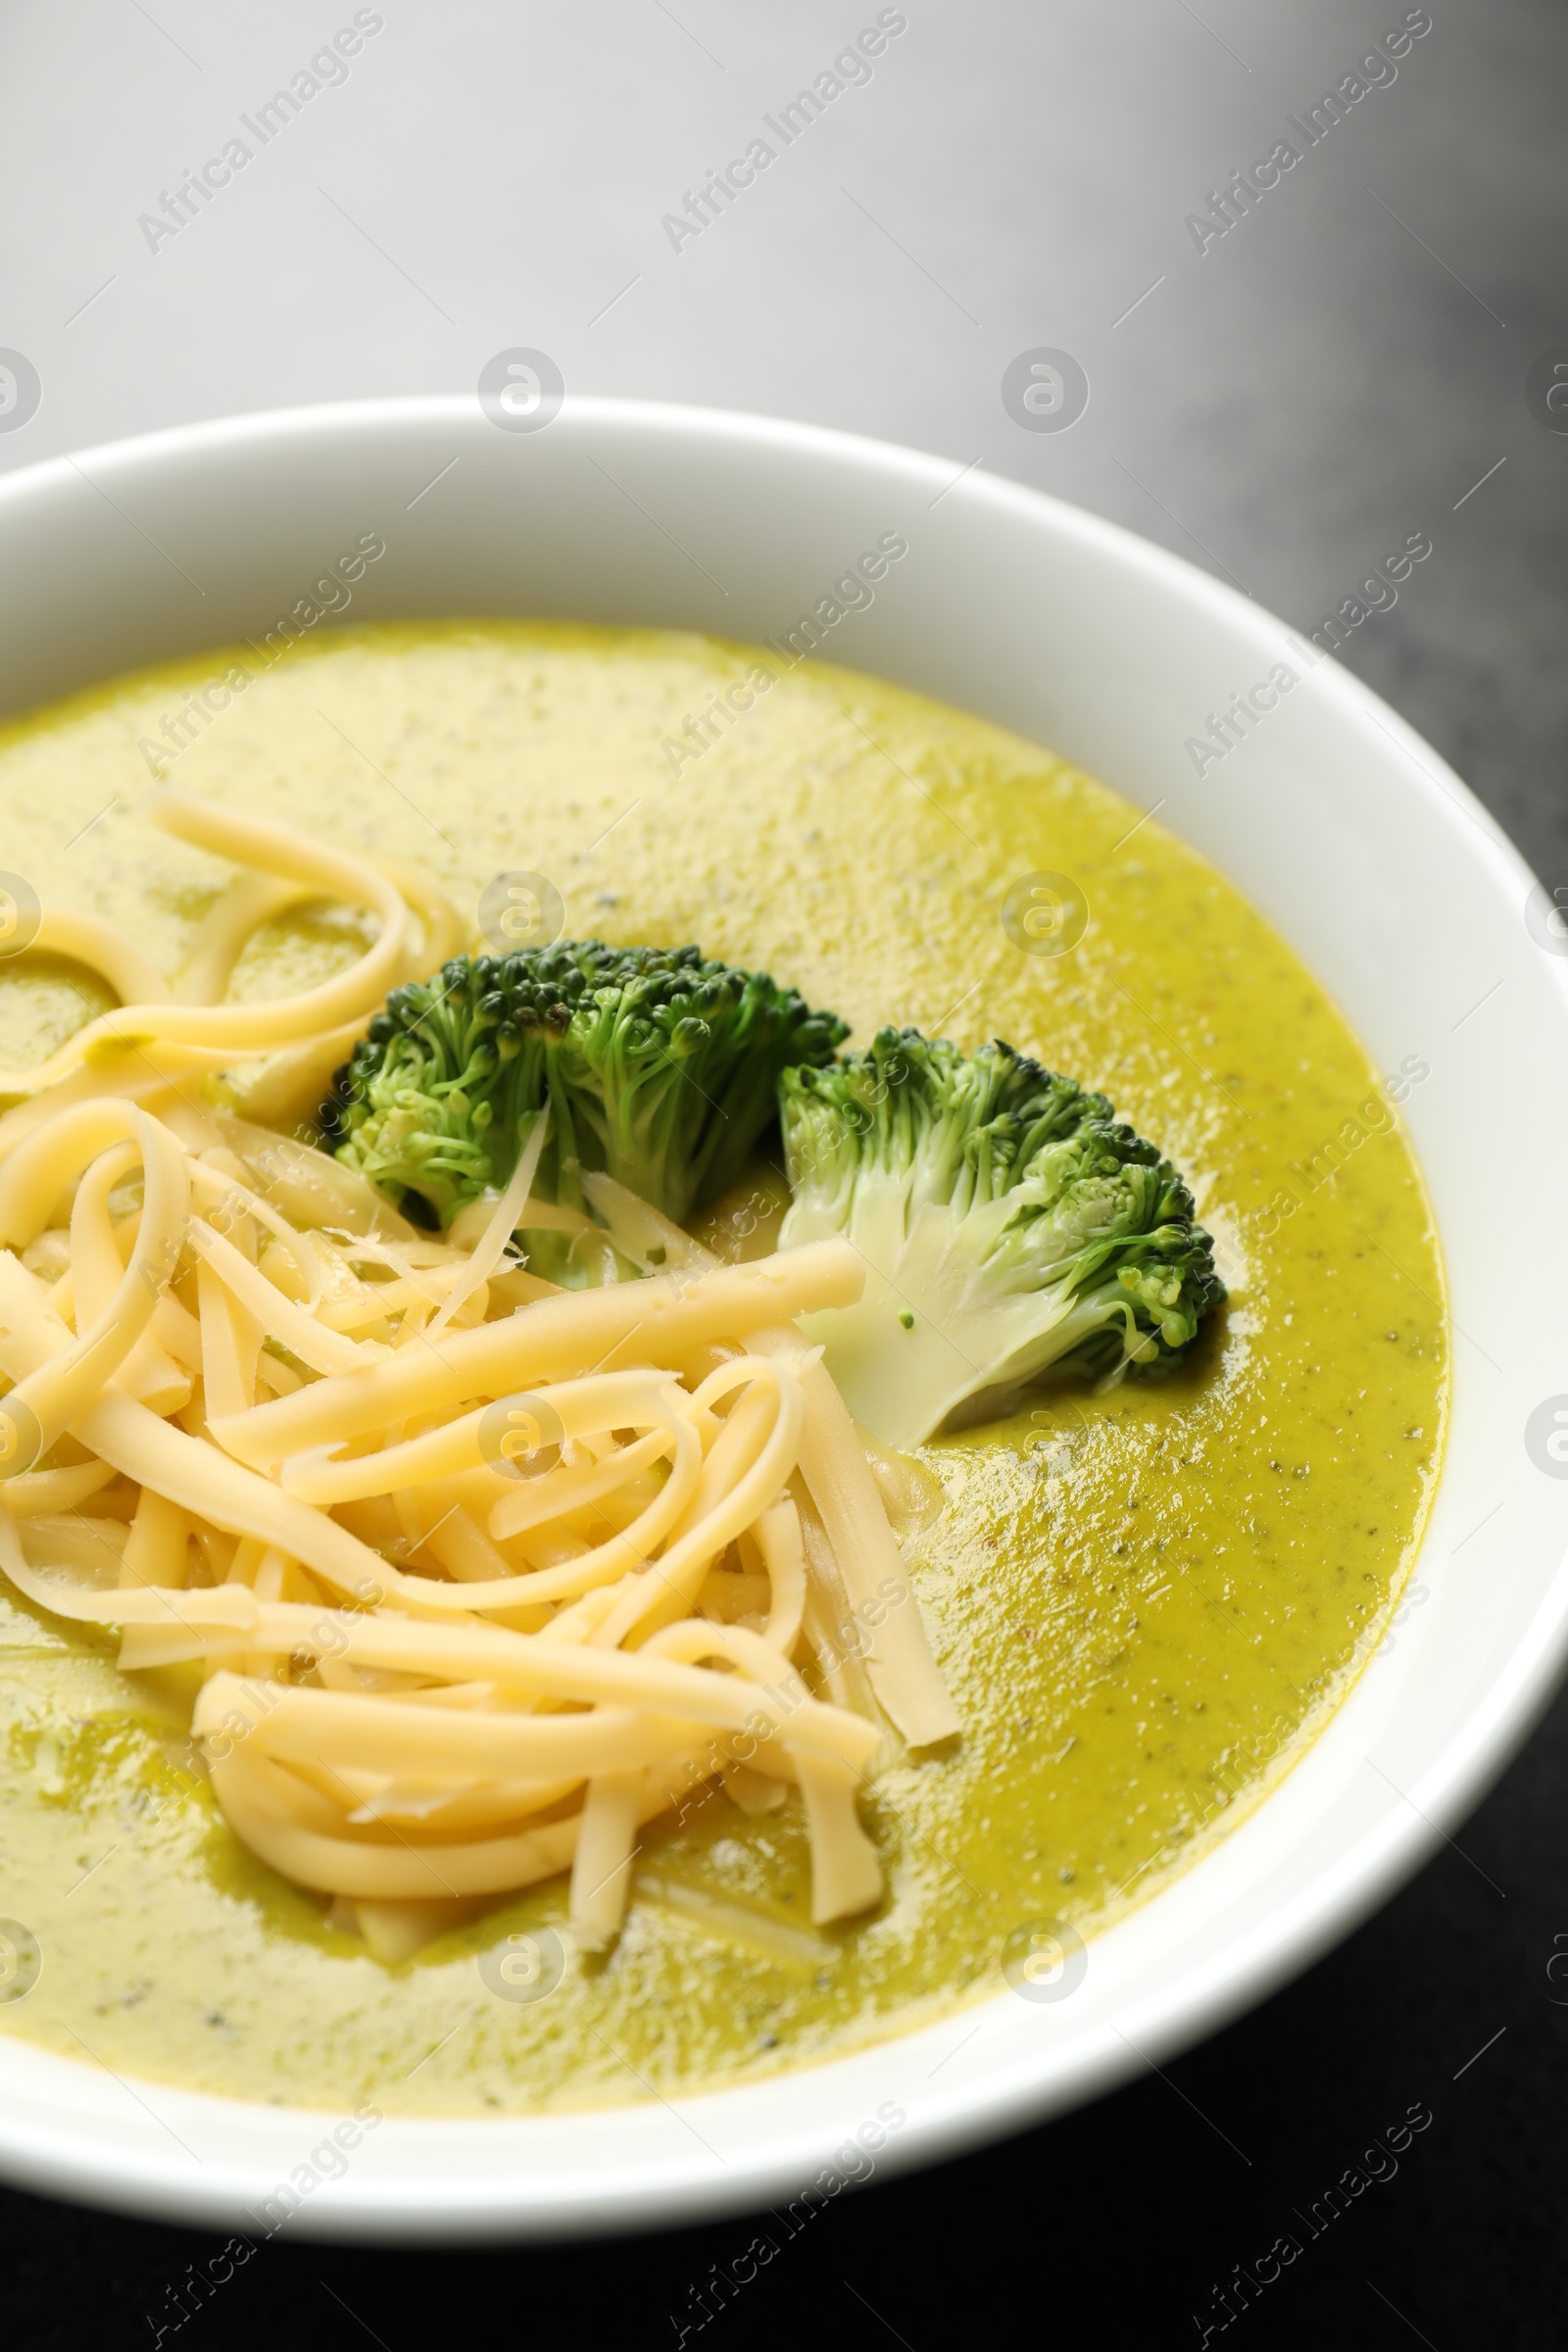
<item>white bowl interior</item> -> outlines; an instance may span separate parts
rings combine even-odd
[[[1549,1300],[1568,1294],[1568,1230],[1550,1213],[1568,1152],[1568,1099],[1546,1076],[1568,1054],[1568,961],[1538,947],[1523,918],[1532,876],[1452,772],[1378,700],[1239,595],[1113,525],[955,464],[808,428],[689,410],[574,399],[539,433],[498,431],[467,397],[307,410],[176,431],[19,472],[0,486],[8,560],[0,578],[0,710],[12,712],[121,670],[263,632],[362,531],[379,531],[389,552],[361,581],[345,618],[509,612],[677,626],[750,639],[778,636],[884,531],[902,531],[910,552],[822,652],[1000,721],[1077,760],[1194,843],[1266,914],[1335,996],[1386,1072],[1413,1054],[1432,1066],[1403,1108],[1436,1206],[1451,1292],[1454,1411],[1446,1467],[1416,1579],[1426,1593],[1298,1769],[1213,1851],[1091,1948],[1087,1977],[1070,2001],[1032,2006],[1007,1993],[962,2016],[773,2082],[592,2115],[496,2122],[384,2122],[355,2153],[345,2178],[309,2192],[289,2227],[329,2235],[562,2233],[679,2220],[794,2196],[888,2100],[905,2112],[876,2166],[923,2161],[1061,2109],[1208,2031],[1306,1963],[1396,1887],[1499,1770],[1550,1693],[1568,1640],[1568,1483],[1541,1474],[1523,1445],[1526,1416],[1568,1379]],[[28,2187],[240,2227],[321,2139],[324,2120],[118,2080],[0,2037],[0,2170]],[[1199,777],[1186,746],[1206,718],[1284,661],[1300,680],[1245,745]]]

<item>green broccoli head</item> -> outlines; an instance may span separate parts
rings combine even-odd
[[[552,1123],[532,1190],[535,1198],[581,1211],[583,1170],[603,1170],[679,1222],[733,1182],[774,1109],[777,1083],[785,1065],[825,1062],[848,1032],[835,1014],[813,1012],[795,990],[703,956],[697,947],[619,949],[589,940],[493,956],[455,957],[430,981],[396,989],[337,1078],[320,1119],[335,1152],[406,1208],[445,1226],[466,1201],[508,1183],[538,1113],[549,1103]]]
[[[1047,1374],[1111,1382],[1128,1370],[1171,1369],[1191,1347],[1203,1314],[1224,1296],[1187,1186],[1170,1163],[1116,1117],[1107,1102],[998,1042],[967,1055],[950,1043],[888,1027],[865,1050],[827,1066],[786,1069],[779,1090],[792,1202],[780,1235],[780,1248],[844,1233],[864,1254],[869,1277],[858,1304],[806,1320],[853,1412],[886,1444],[906,1447],[949,1423],[1009,1408],[1022,1388]]]

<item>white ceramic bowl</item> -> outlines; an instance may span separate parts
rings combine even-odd
[[[1526,1418],[1568,1381],[1554,1300],[1568,1296],[1568,1227],[1558,1211],[1568,1144],[1568,963],[1540,911],[1527,927],[1532,875],[1459,781],[1395,714],[1330,661],[1309,669],[1283,623],[1176,559],[1091,515],[954,463],[799,425],[695,410],[571,398],[545,430],[499,430],[469,396],[303,410],[183,428],[14,473],[0,485],[0,709],[15,710],[110,674],[263,631],[361,531],[387,541],[346,617],[514,613],[660,624],[759,639],[788,628],[883,531],[903,532],[910,550],[866,609],[837,624],[823,654],[986,715],[1073,757],[1193,842],[1268,916],[1333,993],[1386,1072],[1413,1054],[1432,1065],[1404,1110],[1436,1205],[1451,1288],[1455,1401],[1447,1461],[1417,1579],[1428,1593],[1294,1773],[1225,1841],[1092,1947],[1073,1998],[1033,2006],[1006,1992],[956,2019],[761,2085],[535,2121],[386,2122],[287,2225],[295,2232],[367,2237],[564,2234],[677,2222],[792,2199],[889,2100],[907,2116],[874,2161],[881,2172],[942,2157],[1068,2108],[1209,2032],[1304,1967],[1394,1890],[1476,1800],[1531,1726],[1556,1683],[1568,1636],[1568,1486],[1526,1453]],[[154,2215],[244,2229],[334,2119],[122,2082],[0,2034],[0,2173],[25,2187]],[[1199,777],[1186,742],[1282,660],[1301,676],[1247,742]]]

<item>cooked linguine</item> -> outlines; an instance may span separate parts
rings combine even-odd
[[[172,990],[108,923],[46,908],[40,942],[91,965],[127,1002],[89,1023],[37,1069],[1,1073],[0,1274],[0,1567],[27,1597],[61,1616],[119,1629],[123,1669],[194,1665],[202,1677],[191,1726],[227,1823],[274,1870],[336,1900],[336,1919],[390,1958],[507,1892],[569,1870],[572,1928],[586,1943],[606,1943],[621,1927],[642,1828],[720,1782],[751,1811],[799,1793],[810,1835],[815,1924],[865,1912],[883,1887],[856,1796],[879,1766],[958,1727],[925,1640],[884,1501],[897,1470],[865,1445],[796,1318],[858,1298],[864,1267],[846,1241],[727,1266],[609,1178],[588,1178],[597,1248],[632,1278],[568,1292],[533,1276],[514,1252],[513,1233],[564,1214],[528,1197],[546,1126],[541,1117],[508,1191],[438,1239],[408,1224],[361,1178],[310,1145],[219,1106],[205,1082],[222,1072],[250,1110],[286,1122],[313,1102],[393,985],[439,965],[464,926],[417,868],[333,850],[296,833],[170,794],[150,805],[156,822],[241,869],[201,927]],[[353,966],[303,994],[264,1003],[220,1003],[250,936],[288,907],[328,896],[369,911],[377,936]]]

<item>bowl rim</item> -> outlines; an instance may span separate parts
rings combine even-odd
[[[1006,2134],[1102,2093],[1201,2038],[1289,1981],[1339,1941],[1408,1880],[1496,1778],[1535,1727],[1568,1666],[1568,1552],[1562,1553],[1527,1626],[1398,1811],[1391,1808],[1284,1904],[1266,1910],[1200,1985],[1184,1979],[1122,2013],[1136,2034],[1100,2031],[1062,2063],[1049,2043],[1007,2082],[954,2086],[926,2100],[878,2158],[878,2170],[899,2174]],[[808,2061],[774,2078],[678,2094],[682,2106],[709,2119],[734,2103],[782,2111],[781,2088],[819,2086],[815,2120],[782,2116],[717,2178],[691,2158],[643,2168],[641,2178],[557,2183],[535,2167],[540,2147],[568,2123],[644,2113],[646,2102],[521,2118],[388,2118],[373,2177],[335,2181],[289,2219],[295,2234],[341,2239],[558,2238],[666,2226],[758,2209],[808,2177],[830,2143],[836,2078],[865,2073],[868,2059],[927,2042],[956,2016],[995,2012],[1007,1998],[999,1993],[844,2054]],[[988,469],[833,427],[691,404],[568,394],[561,414],[576,424],[723,440],[806,461],[835,459],[1014,519],[1032,520],[1134,572],[1188,611],[1273,647],[1299,634],[1250,598],[1123,525]],[[198,2181],[147,2132],[130,2164],[121,2138],[100,2143],[80,2123],[83,2064],[0,2033],[0,2078],[24,2093],[0,2107],[0,2173],[25,2187],[153,2217],[243,2226],[274,2162],[220,2161]],[[388,426],[468,427],[478,411],[473,395],[451,392],[314,403],[171,425],[19,466],[0,477],[0,518],[18,505],[78,484],[82,466],[115,476],[215,451],[232,453]],[[1342,721],[1391,738],[1416,771],[1414,786],[1435,815],[1443,800],[1469,821],[1468,841],[1497,888],[1520,900],[1537,879],[1503,829],[1426,741],[1362,681],[1329,658],[1313,673]],[[188,2092],[137,2077],[170,2115],[208,2121],[219,2138],[237,2145],[280,2116],[326,2123],[324,2112]],[[480,2131],[527,2162],[480,2195],[469,2179],[451,2196],[442,2184],[442,2147]],[[59,2129],[42,2130],[37,2111],[63,2090]],[[1552,976],[1568,1018],[1568,967]]]

